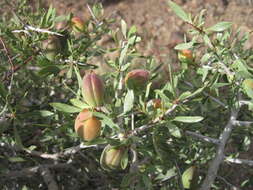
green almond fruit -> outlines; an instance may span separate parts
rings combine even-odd
[[[110,145],[107,145],[104,150],[101,156],[100,160],[101,166],[105,169],[110,170],[119,169],[121,168],[121,164],[123,157],[125,154],[126,148],[124,147],[114,147]]]
[[[85,75],[83,79],[83,84],[82,88],[83,92],[83,96],[86,103],[93,107],[98,107],[103,105],[104,101],[104,91],[105,91],[103,82],[99,76],[94,73],[90,73],[86,75]]]
[[[125,83],[128,89],[131,89],[135,91],[139,91],[145,89],[149,79],[149,72],[147,70],[139,69],[135,69],[137,70],[133,70],[128,73],[125,78]]]

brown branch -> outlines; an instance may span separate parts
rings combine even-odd
[[[252,167],[253,165],[253,160],[242,159],[234,158],[226,158],[225,161],[236,164],[242,164],[247,165]]]
[[[11,69],[11,73],[15,72],[14,71],[14,65],[9,55],[10,55],[8,49],[7,49],[5,44],[2,38],[0,36],[0,40],[3,46],[5,53],[6,51],[6,57],[7,55],[8,59]]]
[[[55,180],[54,181],[54,177],[51,173],[50,170],[46,167],[42,167],[40,168],[41,172],[41,176],[43,177],[44,181],[46,184],[48,188],[48,190],[57,190],[59,189],[57,184]]]
[[[207,175],[204,180],[204,181],[201,186],[200,190],[210,190],[212,184],[217,176],[217,173],[219,169],[221,163],[223,162],[224,158],[224,152],[225,146],[227,142],[228,138],[229,138],[233,128],[233,121],[236,120],[239,110],[239,109],[237,110],[233,110],[232,109],[230,118],[221,135],[219,139],[220,139],[220,142],[217,147],[216,154],[215,158],[214,158],[209,167]]]
[[[220,141],[217,139],[216,139],[202,135],[198,133],[190,131],[186,131],[185,134],[186,134],[199,139],[202,141],[212,143],[218,145],[219,145]]]
[[[156,118],[152,121],[151,122],[133,130],[129,132],[128,136],[131,136],[136,135],[153,127],[160,121],[165,117],[171,115],[172,112],[175,111],[176,108],[180,105],[189,101],[189,99],[185,99],[185,100],[181,102],[177,102],[173,104],[171,108],[166,111],[163,115]]]
[[[34,174],[38,173],[41,168],[56,169],[67,169],[71,168],[71,165],[69,164],[62,163],[58,164],[49,164],[41,165],[33,167],[27,168],[21,170],[15,171],[10,171],[6,173],[2,174],[0,174],[0,177],[3,177],[7,179],[20,178],[20,177],[29,178],[34,176]]]

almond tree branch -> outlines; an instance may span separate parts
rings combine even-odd
[[[54,177],[51,173],[50,170],[46,167],[42,167],[40,168],[41,172],[41,176],[43,177],[44,181],[46,184],[48,188],[48,190],[57,190],[59,189],[57,184],[55,180],[54,181]]]
[[[219,169],[221,163],[223,162],[225,145],[226,145],[228,138],[229,138],[233,128],[233,121],[236,120],[239,110],[240,109],[233,110],[235,109],[232,109],[230,118],[223,131],[219,139],[220,141],[220,142],[217,147],[216,154],[215,158],[213,160],[210,165],[206,176],[200,188],[200,190],[210,190],[212,184],[217,176],[217,173]]]
[[[70,155],[74,155],[75,154],[81,150],[93,147],[93,148],[97,148],[100,149],[104,148],[104,145],[85,145],[82,143],[76,146],[75,146],[68,148],[61,152],[51,154],[49,153],[44,153],[39,151],[31,150],[24,148],[22,148],[18,146],[13,145],[9,145],[5,143],[0,143],[0,147],[2,147],[13,150],[13,151],[24,152],[25,152],[33,156],[39,157],[45,159],[49,159],[57,161],[62,158],[66,157]]]
[[[58,164],[49,164],[41,165],[33,167],[27,168],[17,171],[10,171],[6,173],[2,174],[0,174],[0,177],[3,178],[3,177],[7,179],[11,179],[23,177],[33,177],[34,175],[34,174],[38,173],[41,168],[56,169],[70,169],[72,166],[70,164],[60,163]]]
[[[226,158],[225,161],[232,163],[238,164],[242,164],[246,165],[253,166],[253,160],[242,159],[232,158]]]
[[[234,127],[235,126],[243,127],[242,126],[248,127],[252,126],[253,122],[253,121],[244,121],[234,120],[233,123]]]
[[[199,139],[202,141],[212,143],[218,145],[219,145],[220,141],[220,140],[205,136],[195,132],[190,131],[186,131],[185,134],[186,134]]]
[[[160,116],[156,118],[152,121],[149,123],[137,128],[136,129],[129,132],[129,136],[131,136],[139,134],[139,133],[147,130],[155,126],[163,117],[168,116],[181,104],[185,103],[189,100],[187,99],[185,100],[180,103],[181,102],[173,104],[171,108],[166,111],[163,116]]]

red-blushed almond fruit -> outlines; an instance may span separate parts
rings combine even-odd
[[[90,73],[86,75],[85,75],[83,79],[83,87],[82,85],[83,92],[83,96],[86,103],[93,107],[98,107],[103,105],[104,101],[104,91],[105,91],[103,82],[100,78],[99,76],[94,73]]]
[[[161,99],[154,99],[152,100],[153,106],[155,109],[158,109],[162,107],[162,104]]]
[[[137,70],[133,70],[128,73],[125,78],[125,83],[127,87],[127,88],[131,89],[135,91],[139,91],[145,89],[146,86],[148,82],[149,78],[149,72],[147,70],[141,69],[135,69]]]
[[[83,139],[87,141],[90,141],[94,139],[100,135],[101,127],[101,121],[99,121],[96,117],[92,116],[92,113],[88,110],[86,109],[81,112],[80,112],[76,118],[75,123],[75,130],[78,135]]]
[[[194,56],[192,51],[188,49],[184,49],[186,50],[180,50],[178,53],[178,58],[181,62],[188,63],[193,63],[194,61]]]
[[[77,32],[84,31],[85,27],[84,23],[82,19],[76,16],[71,19],[71,24],[74,31]]]

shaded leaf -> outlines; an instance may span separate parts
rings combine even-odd
[[[194,123],[202,121],[204,118],[200,116],[178,116],[174,118],[174,121],[177,121],[187,123]]]

